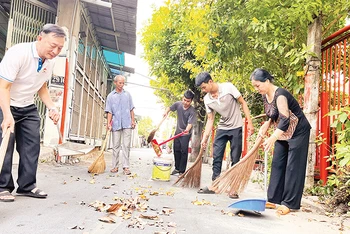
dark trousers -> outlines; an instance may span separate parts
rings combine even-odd
[[[180,173],[184,173],[186,171],[188,156],[188,151],[189,141],[191,137],[191,134],[187,134],[189,135],[184,135],[174,140],[174,146],[173,144],[174,153],[175,165],[175,169],[179,171]]]
[[[12,192],[15,187],[12,175],[12,166],[14,147],[15,142],[16,144],[16,149],[19,154],[19,158],[18,179],[17,178],[18,187],[17,192],[26,192],[30,191],[36,187],[36,175],[40,150],[40,118],[36,107],[34,104],[26,107],[11,107],[11,111],[15,121],[15,127],[14,134],[11,134],[3,165],[0,176],[0,191],[4,191],[6,190]],[[3,114],[0,110],[0,124],[3,120]],[[0,134],[2,134],[2,130],[0,127]]]
[[[287,141],[276,141],[274,149],[272,164],[271,169],[270,181],[268,189],[268,201],[274,203],[284,205],[291,209],[300,209],[300,205],[304,186],[308,153],[310,130],[309,130],[304,133]]]
[[[213,173],[212,178],[213,182],[220,174],[222,169],[222,163],[225,149],[228,141],[230,142],[230,148],[231,166],[232,166],[239,161],[241,156],[242,150],[242,127],[234,129],[228,130],[217,129],[214,142],[213,153],[213,169],[212,167]]]

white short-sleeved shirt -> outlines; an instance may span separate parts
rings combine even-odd
[[[243,121],[240,108],[240,104],[237,100],[241,95],[237,88],[231,83],[218,83],[219,94],[217,99],[212,97],[210,93],[207,93],[204,97],[204,102],[206,109],[206,113],[216,112],[221,115],[220,120],[218,125],[218,129],[228,130],[237,128],[243,126]]]
[[[31,43],[23,43],[15,45],[8,50],[0,64],[0,78],[12,83],[10,93],[10,106],[23,107],[34,104],[34,96],[46,81],[51,77],[53,70],[54,60],[50,59],[45,60],[40,71],[38,71],[39,57],[36,48],[36,41]]]

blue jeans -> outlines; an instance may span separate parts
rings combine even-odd
[[[229,141],[230,143],[230,148],[231,166],[232,166],[239,161],[241,156],[242,150],[242,127],[239,127],[239,128],[227,130],[217,129],[214,142],[213,153],[213,166],[212,170],[213,170],[212,180],[214,181],[220,174],[221,173],[223,157],[227,142]]]

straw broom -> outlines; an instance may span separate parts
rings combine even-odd
[[[158,125],[155,129],[151,131],[147,139],[147,143],[150,143],[153,139],[157,130],[158,130],[163,122],[166,118],[168,116],[164,116],[160,123]]]
[[[196,188],[200,187],[201,174],[202,162],[202,157],[204,153],[204,149],[205,148],[201,147],[200,151],[195,161],[190,168],[189,168],[175,181],[174,185],[179,185],[182,187]]]
[[[4,160],[8,146],[9,139],[11,134],[9,133],[11,133],[9,128],[7,128],[5,132],[4,136],[1,143],[0,150],[0,174],[2,169],[2,168]]]
[[[109,137],[111,130],[108,130],[105,138],[102,144],[102,146],[99,152],[98,151],[98,156],[94,162],[92,163],[88,169],[88,172],[94,174],[100,174],[104,172],[106,168],[106,163],[104,157],[104,153],[107,141]]]
[[[249,151],[244,158],[234,165],[228,170],[223,173],[214,181],[213,180],[212,186],[208,189],[215,191],[215,193],[222,193],[226,192],[230,194],[239,193],[245,188],[248,183],[255,164],[256,159],[259,151],[259,147],[262,142],[263,136],[267,133],[263,131],[262,135],[258,135],[254,145]]]

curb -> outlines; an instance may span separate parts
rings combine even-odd
[[[326,212],[322,205],[318,201],[318,196],[303,196],[301,203],[302,208],[307,208],[311,209],[312,212],[316,212],[322,214],[324,214]]]

